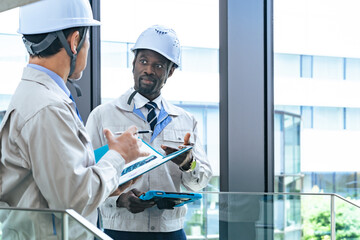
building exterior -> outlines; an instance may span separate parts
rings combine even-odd
[[[357,1],[291,1],[275,0],[274,5],[274,99],[275,109],[287,111],[301,116],[301,172],[304,176],[303,192],[310,192],[314,191],[338,193],[346,197],[358,198],[358,172],[360,171],[359,152],[358,144],[360,140],[360,94],[360,62],[359,33],[353,29],[360,17],[353,10],[360,6]]]

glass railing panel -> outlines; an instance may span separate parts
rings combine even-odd
[[[186,233],[188,239],[219,239],[219,194],[203,194],[203,199],[187,204],[188,209],[186,217],[185,225],[184,229]]]
[[[189,204],[185,224],[185,230],[188,239],[196,240],[205,239],[218,239],[222,240],[241,239],[257,239],[261,240],[266,239],[284,240],[311,239],[331,239],[331,194],[287,194],[227,193],[202,193],[203,199]]]
[[[273,240],[348,239],[360,239],[360,209],[358,204],[333,194],[276,193],[271,194],[253,193],[215,193],[203,192],[202,199],[185,205],[188,209],[184,229],[189,240],[211,239],[227,240],[238,239],[261,240],[266,239]],[[72,210],[60,211],[4,208],[0,208],[0,240],[15,239],[111,239],[92,224]]]
[[[23,209],[14,209],[11,208],[7,209],[0,209],[0,223],[1,227],[0,234],[0,240],[35,239],[52,239],[50,238],[58,239],[62,239],[62,230],[63,214],[60,212],[49,211],[45,210]]]
[[[84,239],[86,240],[103,239],[107,240],[112,238],[109,237],[84,218],[72,210],[62,211],[42,210],[34,209],[4,208],[0,208],[0,240],[26,240],[47,239],[80,240]]]
[[[360,239],[360,210],[359,206],[360,202],[359,201],[353,202],[353,200],[349,201],[340,197],[334,197],[335,227],[336,239],[344,239],[351,240]]]

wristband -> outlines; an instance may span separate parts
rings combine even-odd
[[[194,170],[196,166],[196,160],[192,159],[190,162],[179,167],[180,170],[184,172],[190,172]]]

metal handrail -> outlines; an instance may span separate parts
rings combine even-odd
[[[231,194],[250,195],[294,195],[299,196],[303,195],[307,196],[310,195],[329,196],[329,197],[333,196],[338,198],[358,208],[360,208],[360,205],[349,200],[337,194],[333,193],[306,193],[300,192],[302,193],[294,192],[275,192],[271,193],[267,192],[260,193],[262,192],[213,192],[207,191],[209,192],[200,192],[198,193],[205,194],[209,193],[214,194]]]
[[[217,192],[209,191],[203,192],[205,191],[201,191],[197,193],[206,194],[220,194],[218,195],[226,194],[230,194],[251,195],[295,195],[297,196],[306,195],[304,196],[311,195],[334,196],[360,209],[360,205],[349,200],[337,194],[333,193],[304,193],[292,192],[294,193],[288,192],[275,192],[271,193],[267,192],[260,193],[262,192]],[[47,209],[31,208],[27,208],[7,207],[0,207],[0,211],[1,209],[8,210],[12,210],[33,211],[40,211],[49,212],[49,211],[58,213],[62,213],[65,211],[63,210]]]
[[[84,227],[88,230],[94,235],[99,238],[105,240],[112,240],[112,238],[111,238],[83,217],[75,211],[71,209],[64,210],[68,215],[72,217],[77,221]]]
[[[298,174],[276,174],[273,176],[278,177],[303,177],[306,175],[304,174],[300,174],[302,173]]]

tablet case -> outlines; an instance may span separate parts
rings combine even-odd
[[[156,190],[150,190],[139,197],[140,199],[145,200],[154,200],[157,205],[159,209],[172,209],[175,207],[179,207],[189,203],[193,202],[202,198],[202,195],[198,193],[183,193],[171,192],[167,192]]]

